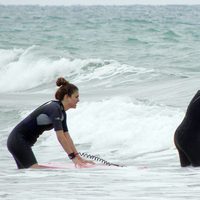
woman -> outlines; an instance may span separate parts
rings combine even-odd
[[[78,88],[61,77],[57,81],[56,83],[59,87],[55,95],[56,100],[50,101],[42,105],[35,110],[30,114],[16,126],[8,137],[7,146],[9,150],[13,156],[19,169],[26,168],[44,168],[44,166],[38,164],[36,159],[32,151],[31,146],[33,146],[37,140],[37,139],[44,131],[49,130],[54,128],[58,140],[69,157],[74,163],[76,167],[82,167],[88,163],[93,163],[90,161],[85,160],[80,157],[70,136],[68,132],[66,121],[66,115],[65,111],[71,108],[76,108],[76,105],[79,101],[79,95]]]
[[[186,114],[182,122],[176,130],[174,138],[175,144],[179,153],[180,161],[182,167],[185,167],[191,165],[195,167],[200,166],[200,91],[198,91],[191,101],[187,109]]]

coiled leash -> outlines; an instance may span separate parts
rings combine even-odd
[[[82,152],[84,153],[79,152],[79,155],[83,157],[88,158],[88,159],[96,161],[105,164],[103,165],[112,166],[121,167],[125,167],[125,166],[117,164],[112,163],[105,160],[97,156],[96,156],[86,153]]]

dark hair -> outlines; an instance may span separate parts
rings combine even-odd
[[[70,83],[62,77],[61,77],[57,79],[56,84],[59,88],[57,90],[55,94],[55,98],[60,101],[62,101],[64,97],[67,94],[70,98],[72,94],[76,91],[78,91],[78,87],[73,84]]]

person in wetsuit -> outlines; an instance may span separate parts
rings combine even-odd
[[[31,147],[36,143],[37,139],[44,131],[54,129],[56,133],[58,140],[69,157],[74,163],[76,167],[80,167],[92,162],[82,159],[78,153],[72,140],[69,134],[66,119],[66,111],[71,108],[76,108],[76,105],[79,101],[79,95],[78,88],[61,77],[62,78],[58,78],[56,83],[59,88],[58,89],[55,94],[56,99],[48,102],[42,105],[35,110],[30,114],[15,127],[10,134],[7,141],[7,145],[8,149],[14,158],[18,168],[20,169],[25,168],[43,168],[44,166],[38,164]]]
[[[175,144],[177,149],[179,153],[180,162],[182,167],[185,167],[191,165],[195,167],[200,166],[200,91],[198,91],[191,101],[188,107],[184,118],[181,124],[180,124],[175,132],[174,139]]]

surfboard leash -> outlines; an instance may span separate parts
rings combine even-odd
[[[97,156],[93,155],[83,152],[84,153],[79,152],[80,157],[81,156],[89,159],[92,160],[102,163],[105,165],[109,166],[124,167],[125,167],[125,166],[109,162]]]

